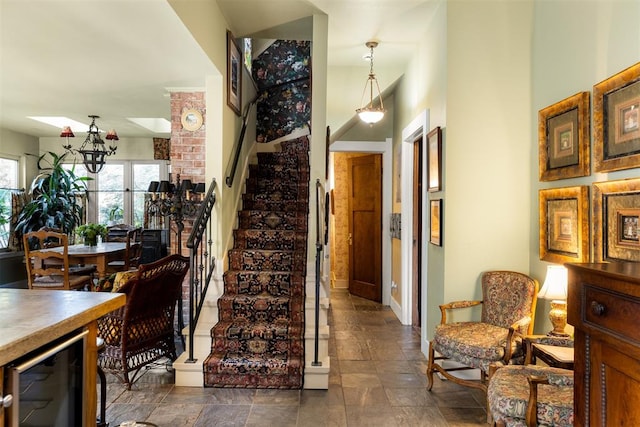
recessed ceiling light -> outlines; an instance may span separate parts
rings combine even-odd
[[[126,118],[130,121],[138,125],[155,133],[171,133],[171,122],[163,118]]]
[[[65,117],[43,116],[28,116],[28,118],[62,129],[65,126],[70,126],[74,133],[79,132],[87,132],[89,125],[84,123],[79,122]]]

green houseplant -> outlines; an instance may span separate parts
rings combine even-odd
[[[86,191],[85,182],[92,178],[75,175],[74,168],[69,170],[62,167],[67,153],[59,156],[51,151],[42,155],[37,162],[41,172],[32,182],[29,192],[31,199],[23,208],[18,216],[15,229],[17,237],[21,239],[24,234],[32,231],[36,231],[44,227],[56,228],[67,234],[71,234],[77,225],[81,223],[83,210],[78,197]],[[48,167],[41,167],[41,165],[48,163]]]
[[[106,226],[99,224],[91,223],[81,225],[76,228],[76,234],[84,239],[84,244],[88,246],[96,246],[98,236],[105,238],[107,234],[107,230]]]

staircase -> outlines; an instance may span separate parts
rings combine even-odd
[[[212,351],[203,364],[205,387],[271,388],[288,389],[302,388],[305,362],[304,357],[304,319],[309,187],[309,144],[307,136],[282,143],[282,152],[258,153],[258,165],[251,165],[243,201],[243,210],[239,212],[239,226],[234,232],[234,247],[229,252],[229,269],[224,275],[224,292],[218,301],[219,322],[211,329]]]

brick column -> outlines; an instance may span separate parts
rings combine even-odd
[[[171,137],[170,152],[171,178],[174,184],[179,173],[181,180],[190,179],[194,183],[205,182],[205,140],[206,118],[206,107],[204,98],[205,92],[171,92]],[[198,129],[193,131],[184,129],[182,122],[183,113],[190,110],[195,110],[203,116],[203,125]],[[187,255],[186,241],[192,229],[192,221],[188,219],[183,222],[185,227],[182,234],[182,254]],[[171,253],[177,253],[177,247],[175,223],[171,223],[172,232]]]

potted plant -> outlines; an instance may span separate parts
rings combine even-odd
[[[107,230],[106,226],[100,224],[90,223],[89,223],[78,226],[76,229],[76,234],[84,239],[84,244],[88,246],[96,246],[97,242],[98,236],[105,238],[107,234]]]
[[[75,175],[74,168],[69,170],[62,167],[67,153],[59,156],[51,151],[42,155],[37,162],[41,172],[32,182],[29,192],[31,199],[23,208],[18,216],[15,229],[17,237],[21,240],[23,234],[46,227],[59,229],[66,234],[71,234],[77,225],[82,222],[82,207],[77,196],[83,194],[86,190],[85,182],[92,178]],[[41,164],[45,161],[49,163],[49,167],[42,168]],[[47,155],[51,159],[46,159]]]

